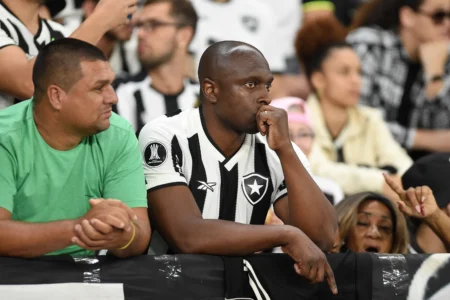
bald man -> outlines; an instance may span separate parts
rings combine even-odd
[[[322,251],[328,251],[333,245],[337,222],[333,208],[310,176],[309,165],[305,156],[289,139],[286,111],[270,106],[269,91],[273,78],[267,62],[262,53],[252,46],[241,42],[226,41],[214,44],[205,51],[199,64],[200,94],[202,104],[200,108],[170,113],[147,124],[140,133],[139,144],[143,154],[150,216],[155,222],[158,233],[151,243],[151,248],[155,253],[172,252],[224,255],[246,255],[281,245],[294,260],[297,273],[305,277],[312,282],[321,282],[326,276],[333,292],[337,292],[333,274]],[[270,205],[286,225],[272,226],[263,226]]]

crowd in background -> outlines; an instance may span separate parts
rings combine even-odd
[[[201,106],[197,70],[200,57],[208,46],[224,40],[244,41],[258,48],[266,58],[275,78],[270,93],[273,106],[287,110],[290,136],[308,158],[315,181],[336,209],[339,223],[334,252],[344,251],[390,253],[424,253],[447,252],[450,244],[436,220],[437,210],[445,215],[439,218],[450,217],[450,190],[445,178],[450,172],[450,114],[450,63],[448,59],[450,40],[450,2],[446,0],[338,0],[334,1],[262,0],[149,0],[140,2],[138,10],[125,26],[98,8],[103,1],[87,0],[45,1],[43,5],[37,0],[2,0],[0,4],[0,110],[30,98],[36,93],[32,84],[32,63],[40,48],[54,39],[70,36],[95,44],[107,57],[116,76],[113,86],[119,100],[113,109],[129,122],[138,135],[146,123],[174,110]],[[266,221],[269,225],[282,223],[271,210]],[[32,20],[37,12],[42,20],[38,25]],[[417,187],[430,186],[434,196],[423,188],[418,192]]]

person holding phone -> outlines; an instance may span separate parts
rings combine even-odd
[[[266,60],[259,50],[249,44],[233,41],[224,41],[212,45],[202,55],[199,66],[200,92],[201,107],[160,117],[144,126],[139,136],[139,145],[142,151],[150,216],[153,220],[157,231],[149,249],[156,253],[187,253],[242,256],[279,246],[294,259],[296,272],[313,283],[320,282],[326,278],[333,293],[338,292],[332,271],[323,252],[332,248],[337,225],[334,209],[311,177],[309,164],[304,154],[290,141],[286,111],[272,106],[269,92],[273,77]],[[276,226],[263,226],[270,205],[286,225]]]

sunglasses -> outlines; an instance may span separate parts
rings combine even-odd
[[[446,19],[450,19],[450,11],[446,11],[440,10],[437,11],[432,13],[421,10],[419,10],[419,13],[428,17],[431,18],[436,25],[441,25],[445,20]]]

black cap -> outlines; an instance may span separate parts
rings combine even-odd
[[[437,203],[440,208],[446,207],[450,202],[450,153],[433,153],[418,160],[410,167],[402,177],[402,183],[405,190],[411,187],[426,186],[430,187],[433,192]]]

